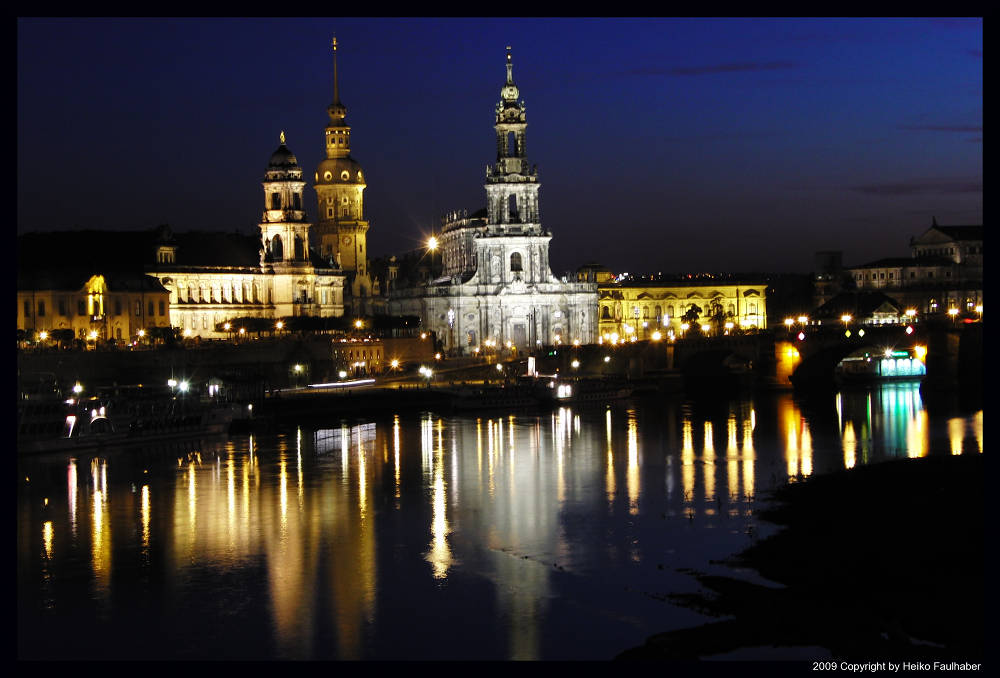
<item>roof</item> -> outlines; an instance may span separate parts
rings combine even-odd
[[[956,240],[966,241],[973,240],[983,240],[983,225],[966,225],[964,226],[936,226],[932,228],[941,232]]]
[[[847,270],[879,268],[905,267],[920,266],[933,266],[952,265],[956,262],[949,257],[937,255],[930,256],[910,257],[893,257],[880,259],[875,261],[859,265],[847,267]]]
[[[18,237],[18,271],[46,272],[51,277],[61,279],[65,276],[84,275],[84,279],[97,272],[106,275],[117,272],[139,273],[154,267],[159,269],[180,268],[188,266],[260,266],[260,243],[259,236],[231,232],[193,231],[173,234],[168,227],[161,227],[139,231],[82,230],[23,234]],[[156,251],[159,244],[175,247],[175,264],[156,264]]]
[[[813,312],[810,316],[815,319],[838,319],[845,314],[849,314],[856,319],[869,318],[880,308],[888,304],[898,313],[903,309],[900,303],[893,298],[881,292],[873,290],[843,292],[835,296]]]

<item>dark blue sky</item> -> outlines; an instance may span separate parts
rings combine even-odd
[[[306,19],[45,19],[18,21],[18,232],[79,227],[137,229],[168,222],[175,229],[254,230],[264,205],[260,181],[281,129],[308,177],[307,206],[316,219],[312,174],[321,157],[332,87],[331,36],[338,36],[341,97],[352,126],[352,155],[366,169],[370,251],[375,255],[415,248],[447,210],[485,206],[484,167],[495,159],[494,111],[505,76],[505,46],[512,45],[515,80],[527,107],[528,158],[540,168],[542,222],[552,233],[551,260],[557,274],[594,259],[618,271],[811,271],[816,250],[842,249],[847,265],[908,253],[908,241],[931,224],[982,224],[982,19]]]

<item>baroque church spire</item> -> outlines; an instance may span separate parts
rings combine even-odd
[[[338,45],[335,35],[332,39],[333,65],[333,100],[331,104],[327,109],[332,125],[342,125],[343,121],[346,116],[346,108],[340,100],[337,61],[337,49]]]

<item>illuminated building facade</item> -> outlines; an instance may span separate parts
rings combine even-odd
[[[150,328],[170,326],[169,305],[170,294],[155,277],[139,274],[86,275],[72,272],[40,272],[25,270],[19,272],[17,299],[18,316],[17,321],[18,329],[29,335],[52,334],[53,330],[71,330],[74,338],[86,340],[127,340]]]
[[[654,332],[660,332],[663,338],[682,336],[686,330],[681,325],[688,324],[709,325],[708,334],[723,334],[729,330],[755,330],[767,328],[766,284],[705,281],[698,280],[686,282],[657,282],[653,281],[603,282],[598,286],[599,306],[599,333],[602,341],[616,341],[643,340],[652,338]],[[684,315],[693,309],[698,313],[696,318],[693,312],[686,320]]]
[[[218,326],[234,318],[278,318],[292,316],[338,317],[344,314],[344,274],[310,248],[311,224],[307,222],[304,207],[302,172],[282,133],[279,146],[270,157],[262,184],[265,202],[257,237],[238,234],[206,233],[175,234],[161,227],[155,245],[155,262],[147,267],[170,292],[171,325],[181,329],[185,336],[226,337],[231,334]]]
[[[961,313],[972,313],[983,304],[983,226],[939,226],[935,220],[930,228],[910,242],[911,256],[882,259],[859,266],[846,269],[857,290],[877,290],[891,296],[906,308],[912,308],[922,315],[946,315],[951,308]]]
[[[340,100],[337,67],[337,42],[335,37],[332,42],[334,85],[333,102],[326,108],[330,121],[325,130],[325,159],[320,162],[314,176],[314,186],[318,203],[318,219],[315,228],[317,250],[322,255],[342,269],[346,277],[347,304],[353,315],[371,315],[377,310],[382,310],[382,301],[379,297],[379,281],[372,279],[368,260],[366,239],[369,223],[365,218],[363,193],[366,187],[365,177],[360,165],[351,155],[351,127],[345,123],[346,108]]]
[[[490,345],[515,347],[519,350],[574,341],[589,343],[596,341],[596,283],[559,281],[551,272],[548,258],[551,233],[540,225],[538,167],[529,165],[526,150],[526,121],[524,101],[518,101],[519,91],[513,80],[511,54],[507,48],[507,76],[496,111],[494,127],[497,141],[497,162],[486,169],[487,209],[471,215],[455,212],[444,218],[438,246],[441,258],[441,276],[427,284],[390,290],[389,307],[391,315],[419,315],[424,327],[435,332],[449,352],[469,354]]]
[[[278,318],[290,316],[338,317],[344,315],[344,274],[310,248],[310,224],[305,220],[302,172],[282,133],[279,148],[271,155],[262,184],[265,204],[257,235],[201,231],[174,233],[167,225],[145,232],[82,231],[28,234],[19,237],[18,329],[73,328],[77,334],[99,328],[101,339],[129,342],[136,340],[139,330],[165,326],[179,328],[185,337],[226,338],[233,335],[219,326],[230,320],[241,318]],[[102,313],[92,313],[94,289],[104,296]],[[54,286],[46,280],[69,280]],[[52,241],[61,243],[58,249],[51,248]]]

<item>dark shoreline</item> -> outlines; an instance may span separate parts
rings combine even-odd
[[[692,661],[747,648],[806,646],[825,648],[837,660],[981,661],[984,654],[984,504],[985,465],[981,453],[958,456],[942,455],[886,462],[793,482],[776,490],[759,516],[783,529],[722,563],[755,570],[781,588],[764,587],[734,578],[690,572],[706,590],[700,594],[671,596],[669,601],[721,619],[702,626],[663,633],[648,638],[644,645],[624,651],[616,659]]]

